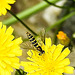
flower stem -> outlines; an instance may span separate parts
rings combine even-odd
[[[48,1],[49,0],[43,0],[49,4],[59,8],[62,8],[69,9],[69,7],[61,6],[59,6],[53,3]]]
[[[38,35],[32,30],[21,20],[12,12],[10,10],[6,10],[12,15],[22,24],[30,31],[35,35]]]
[[[75,15],[75,11],[67,15],[58,21],[54,24],[49,27],[46,28],[46,32],[47,32],[53,28],[58,26],[63,22],[74,15]]]
[[[47,3],[48,2],[43,1],[38,4],[26,10],[25,10],[18,14],[17,15],[18,18],[23,19],[27,18],[36,13],[48,7],[49,6],[51,5]],[[17,22],[17,21],[18,20],[13,17],[9,18],[7,20],[3,21],[3,24],[8,25],[10,25]],[[50,2],[55,3],[61,0],[47,0]]]

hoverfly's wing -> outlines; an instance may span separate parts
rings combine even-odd
[[[35,50],[35,48],[31,43],[30,41],[26,41],[28,42],[24,42],[21,44],[21,48],[29,50]]]
[[[25,56],[25,53],[26,53],[26,57],[28,54],[27,53],[30,50],[31,53],[32,55],[31,56],[34,54],[32,52],[31,50],[34,50],[37,51],[36,48],[33,46],[30,41],[23,42],[21,45],[22,50],[25,51],[23,52],[23,56]],[[24,53],[24,52],[26,52]]]

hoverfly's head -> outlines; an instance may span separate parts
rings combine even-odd
[[[37,48],[37,50],[41,51],[40,52],[39,55],[41,55],[46,52],[43,50],[42,49],[39,45]]]
[[[45,53],[45,51],[43,50],[41,51],[40,51],[39,55],[41,55]]]

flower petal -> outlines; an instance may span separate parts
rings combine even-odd
[[[62,67],[66,66],[70,64],[70,62],[69,58],[65,58],[64,60],[60,61],[57,65],[57,67],[61,68]]]
[[[11,8],[12,7],[8,4],[14,4],[15,2],[15,0],[0,0],[0,17],[2,15],[6,15],[7,11],[6,9],[10,10]]]
[[[47,47],[50,48],[51,44],[51,39],[50,38],[46,38],[45,42]]]
[[[64,47],[64,46],[60,44],[58,45],[57,46],[54,52],[53,53],[53,60],[56,60],[58,56],[59,56],[61,52],[63,47]]]
[[[74,70],[74,68],[70,66],[66,66],[65,68],[64,66],[64,72],[69,74],[73,74]]]
[[[57,61],[61,61],[62,60],[67,56],[69,55],[70,51],[67,47],[60,55],[57,59]]]

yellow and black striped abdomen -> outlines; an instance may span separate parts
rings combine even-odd
[[[36,49],[42,53],[44,53],[44,49],[43,51],[42,49],[38,44],[34,37],[28,32],[26,33],[29,39],[32,43]]]

